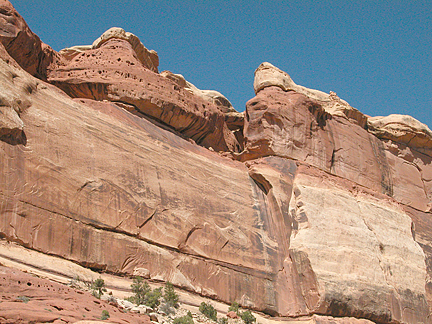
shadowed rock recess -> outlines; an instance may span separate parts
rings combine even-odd
[[[97,271],[124,277],[143,272],[152,280],[171,282],[177,287],[227,303],[238,301],[242,306],[271,315],[300,320],[314,314],[333,316],[332,322],[355,323],[359,318],[378,323],[429,323],[432,303],[432,133],[427,126],[408,116],[368,117],[332,92],[328,94],[296,85],[289,75],[268,63],[261,64],[255,72],[255,97],[247,101],[245,113],[237,112],[223,95],[216,91],[200,90],[180,75],[167,71],[158,73],[158,53],[146,48],[136,36],[119,28],[111,28],[91,45],[70,47],[57,53],[39,40],[7,0],[0,0],[0,238],[41,253],[57,256]]]

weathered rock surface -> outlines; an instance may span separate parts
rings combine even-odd
[[[22,17],[17,12],[10,2],[6,0],[0,0],[0,43],[2,43],[12,58],[25,70],[29,73],[41,79],[46,79],[47,70],[50,65],[55,65],[60,59],[59,55],[47,45],[41,42],[38,36],[32,32]]]
[[[120,104],[125,108],[152,118],[200,144],[206,147],[211,147],[217,151],[239,151],[241,147],[232,131],[228,128],[223,111],[212,101],[197,95],[178,85],[176,81],[159,75],[154,67],[156,54],[150,52],[146,59],[141,59],[139,54],[145,50],[135,52],[142,47],[135,44],[140,41],[132,34],[117,31],[120,29],[111,29],[105,33],[93,44],[92,49],[85,50],[71,59],[67,64],[50,72],[48,79],[51,83],[59,87],[72,97],[111,101]]]
[[[409,121],[409,126],[398,126],[399,130],[404,133],[392,138],[394,142],[385,140],[390,138],[381,131],[380,136],[385,141],[379,140],[375,135],[377,131],[368,131],[359,125],[326,109],[322,102],[299,92],[282,90],[279,86],[262,87],[256,96],[247,103],[244,133],[245,137],[245,151],[238,157],[244,161],[263,156],[274,155],[302,161],[372,189],[386,194],[405,204],[424,211],[429,211],[431,207],[431,179],[432,166],[430,162],[432,151],[426,144],[430,131],[426,126],[410,118],[404,118],[406,125]],[[407,138],[411,138],[419,133],[418,140],[411,140],[414,144],[409,146]],[[425,144],[420,150],[418,147],[420,140]],[[380,128],[373,118],[370,123],[377,125],[375,129]],[[395,121],[398,116],[390,118]],[[411,133],[407,133],[409,127]]]
[[[210,90],[201,90],[191,83],[185,80],[185,78],[180,74],[175,74],[169,71],[163,71],[161,75],[175,82],[180,87],[203,99],[212,103],[216,105],[221,112],[225,114],[225,121],[229,130],[233,132],[238,142],[239,148],[243,149],[243,145],[244,139],[243,135],[244,117],[244,113],[237,112],[228,99],[218,91]]]
[[[32,92],[36,89],[38,82],[32,78],[28,78],[26,73],[18,68],[18,64],[8,55],[1,43],[0,44],[0,53],[6,61],[1,60],[0,65],[2,68],[0,71],[0,82],[2,86],[0,88],[0,140],[1,140],[13,145],[20,144],[25,144],[26,140],[24,130],[24,124],[20,117],[31,104],[29,98]],[[9,63],[16,67],[13,69],[9,69]]]
[[[120,275],[142,275],[152,280],[169,280],[178,287],[229,303],[233,301],[268,314],[300,318],[311,323],[428,323],[432,299],[432,234],[430,229],[432,200],[432,151],[429,145],[430,129],[406,117],[368,118],[333,93],[327,94],[296,85],[286,73],[266,63],[257,68],[254,86],[257,95],[248,102],[244,118],[234,111],[228,100],[218,93],[199,90],[179,75],[169,72],[157,73],[156,54],[143,49],[136,38],[120,29],[112,29],[92,46],[63,51],[64,61],[57,61],[61,66],[47,69],[49,85],[25,73],[0,46],[0,132],[0,237],[45,254],[56,255],[94,270]],[[235,161],[204,147],[233,154]],[[140,59],[139,47],[145,57]]]
[[[124,312],[106,302],[101,301],[92,296],[89,292],[84,292],[44,279],[29,275],[20,271],[0,266],[0,323],[76,323],[81,320],[96,321],[101,319],[102,310],[105,310],[109,312],[111,323],[152,323],[147,315],[135,315]]]
[[[410,116],[393,114],[385,117],[368,117],[368,130],[380,139],[388,139],[398,143],[402,143],[414,148],[425,149],[432,149],[432,131],[427,126]]]
[[[318,313],[340,316],[354,314],[358,317],[365,317],[377,322],[420,322],[427,318],[429,313],[425,289],[426,270],[423,250],[414,240],[411,226],[412,220],[398,204],[382,195],[374,194],[340,181],[324,172],[314,172],[299,170],[294,183],[294,196],[290,203],[290,208],[293,220],[293,230],[290,243],[291,254],[296,262],[303,263],[307,258],[318,282]]]
[[[255,72],[254,85],[255,94],[258,94],[262,89],[275,86],[278,87],[284,91],[292,91],[304,95],[310,99],[319,103],[325,111],[331,114],[346,118],[362,127],[366,127],[366,116],[351,106],[345,101],[340,99],[333,91],[328,94],[318,90],[307,88],[303,86],[297,85],[287,73],[267,62],[264,62],[259,66]]]
[[[283,220],[266,211],[266,197],[250,177],[244,164],[224,158],[160,128],[112,103],[78,99],[74,101],[52,86],[45,84],[30,95],[31,105],[21,117],[25,125],[27,140],[26,146],[1,143],[1,212],[0,225],[2,236],[36,250],[61,256],[92,268],[113,273],[133,274],[136,268],[148,270],[150,278],[168,280],[181,287],[226,301],[238,300],[255,308],[278,312],[274,303],[277,299],[276,278],[285,256],[278,246],[284,244],[286,236],[279,234],[286,226]],[[280,160],[278,164],[291,166],[293,162]],[[256,201],[260,201],[261,212],[256,209]],[[282,290],[286,283],[280,282],[279,286]],[[110,249],[106,249],[106,242],[110,242]]]
[[[132,48],[136,54],[139,61],[148,69],[154,72],[158,72],[159,59],[157,53],[153,50],[148,50],[141,42],[137,36],[129,32],[125,32],[122,28],[114,27],[108,30],[102,34],[99,38],[94,41],[92,45],[92,49],[100,48],[103,44],[111,39],[120,39],[125,40],[131,44]]]

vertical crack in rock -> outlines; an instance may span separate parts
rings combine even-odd
[[[429,199],[429,203],[427,205],[427,210],[424,211],[426,212],[431,212],[432,210],[432,198],[428,192],[428,191],[426,183],[427,180],[425,179],[422,168],[420,168],[418,164],[414,161],[411,163],[416,167],[420,174],[420,179],[422,182],[423,186],[423,190],[426,198]]]
[[[379,139],[374,136],[369,136],[369,140],[375,157],[377,160],[380,169],[381,175],[381,188],[383,193],[393,198],[394,191],[393,193],[393,183],[392,178],[391,169],[388,163],[385,153],[385,149],[383,143]]]

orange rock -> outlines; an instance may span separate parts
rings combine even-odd
[[[17,12],[9,1],[3,0],[0,3],[0,21],[2,26],[0,34],[0,43],[2,43],[8,52],[19,65],[30,74],[42,79],[46,79],[47,73],[47,69],[51,66],[56,65],[61,59],[57,52],[47,45],[41,42],[40,38],[32,32],[25,21]]]
[[[239,317],[236,312],[232,311],[231,311],[229,312],[228,312],[226,316],[229,318],[234,319],[238,319]]]

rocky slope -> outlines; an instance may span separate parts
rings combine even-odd
[[[426,126],[408,116],[367,117],[333,93],[328,94],[296,85],[289,75],[266,62],[256,69],[254,87],[256,96],[247,102],[245,114],[236,112],[226,98],[218,92],[199,90],[180,75],[166,71],[158,74],[158,54],[145,48],[136,36],[118,28],[110,29],[91,45],[69,48],[57,53],[39,41],[7,0],[0,3],[0,237],[30,249],[69,260],[94,270],[124,276],[140,274],[152,280],[170,281],[180,288],[228,303],[236,301],[245,306],[271,315],[302,319],[313,314],[366,319],[379,323],[428,323],[432,298],[432,246],[430,229],[432,212],[432,133]]]

